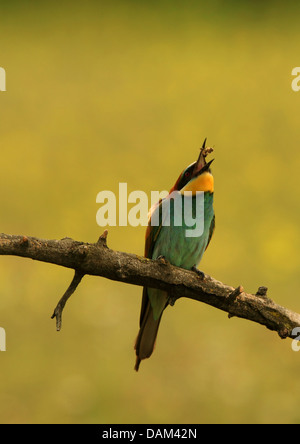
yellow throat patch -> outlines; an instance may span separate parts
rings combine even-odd
[[[212,175],[212,174],[207,171],[197,177],[189,182],[189,183],[179,191],[183,194],[184,191],[192,191],[193,196],[197,192],[195,191],[211,192],[211,194],[214,190],[214,179]]]

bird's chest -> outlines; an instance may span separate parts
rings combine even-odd
[[[154,259],[160,256],[164,256],[168,261],[174,265],[189,269],[194,265],[199,263],[207,245],[210,225],[213,217],[213,213],[212,200],[208,199],[205,193],[200,194],[198,200],[195,196],[183,197],[180,193],[176,193],[173,199],[165,203],[165,210],[162,208],[161,220],[162,226],[154,248],[152,258]]]

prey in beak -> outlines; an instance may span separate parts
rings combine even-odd
[[[196,162],[193,170],[192,177],[195,177],[202,173],[206,171],[209,171],[209,168],[214,159],[207,163],[206,158],[209,153],[213,152],[213,148],[211,147],[206,147],[206,139],[207,141],[206,137],[205,139],[202,146],[200,150],[199,156]]]

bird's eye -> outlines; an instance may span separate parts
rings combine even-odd
[[[191,174],[189,172],[185,172],[185,177],[187,177]]]

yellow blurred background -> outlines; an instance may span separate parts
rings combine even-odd
[[[118,192],[118,182],[128,182],[128,192],[169,189],[186,166],[195,160],[205,136],[214,150],[216,232],[200,266],[203,271],[232,286],[243,285],[246,291],[254,293],[261,284],[269,287],[269,296],[282,305],[300,313],[300,261],[299,116],[300,94],[291,90],[292,68],[299,65],[299,7],[292,2],[152,1],[125,1],[119,2],[12,2],[1,6],[0,29],[0,66],[6,69],[6,92],[0,92],[0,184],[1,232],[59,239],[67,236],[77,240],[95,242],[104,229],[96,225],[96,194],[104,189]],[[292,351],[290,340],[281,341],[277,334],[246,320],[228,319],[226,313],[187,299],[180,300],[164,314],[155,351],[151,359],[143,362],[138,374],[133,370],[135,359],[133,344],[137,333],[142,288],[86,276],[64,310],[62,331],[58,333],[50,317],[57,302],[71,281],[73,271],[26,259],[0,256],[0,326],[6,329],[8,351],[0,353],[0,423],[299,423],[300,354]],[[143,255],[145,227],[110,227],[108,247]]]

